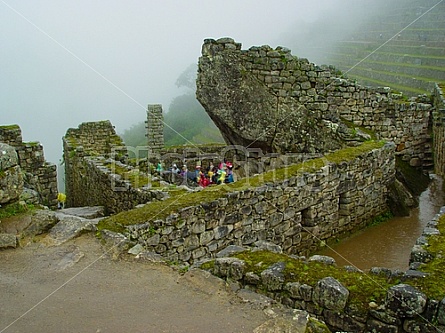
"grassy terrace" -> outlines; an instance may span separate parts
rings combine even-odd
[[[409,68],[418,69],[425,69],[432,70],[445,73],[445,69],[442,67],[437,66],[421,65],[413,64],[411,63],[389,62],[374,60],[367,59],[360,63],[361,67],[362,66],[369,64],[377,65],[381,65],[395,67]],[[348,66],[349,64],[348,62],[344,61],[344,57],[340,57],[337,62],[337,65],[344,66]]]
[[[209,202],[225,197],[227,193],[244,190],[256,187],[275,181],[282,181],[291,177],[306,173],[311,173],[318,170],[328,162],[333,163],[339,163],[343,161],[349,161],[364,153],[383,146],[385,142],[375,141],[368,141],[357,147],[349,147],[326,155],[325,158],[320,158],[278,169],[253,177],[242,179],[234,183],[228,184],[211,186],[198,192],[189,193],[183,190],[169,191],[171,197],[163,201],[155,202],[145,205],[144,207],[123,212],[107,218],[101,221],[98,226],[99,229],[107,229],[119,232],[123,232],[127,225],[137,224],[165,218],[172,213],[177,212],[183,208],[198,205],[202,203]]]
[[[347,73],[349,79],[355,79],[361,84],[366,86],[366,82],[369,82],[375,85],[380,87],[384,86],[388,86],[395,90],[407,92],[410,92],[414,94],[423,94],[427,93],[427,91],[420,89],[410,87],[386,81],[377,80],[366,77]]]

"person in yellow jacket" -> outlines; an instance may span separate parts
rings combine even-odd
[[[60,193],[59,191],[57,198],[58,204],[58,209],[63,209],[65,206],[66,199],[66,195],[64,193]]]

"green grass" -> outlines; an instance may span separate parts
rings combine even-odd
[[[0,219],[20,215],[25,213],[29,213],[36,208],[32,205],[24,205],[19,203],[19,202],[3,205],[0,208]]]
[[[145,173],[138,171],[137,169],[129,170],[114,163],[109,163],[103,166],[107,168],[112,172],[121,176],[125,180],[129,181],[133,188],[139,188],[150,185],[151,187],[160,188],[160,184],[159,181],[151,181],[151,178]]]
[[[240,191],[260,186],[266,183],[282,181],[291,177],[300,175],[304,173],[311,173],[315,172],[328,163],[338,163],[352,160],[362,154],[382,147],[385,142],[375,141],[368,141],[357,147],[350,147],[328,154],[323,158],[319,158],[267,172],[254,177],[245,178],[234,183],[221,185],[216,185],[208,187],[198,192],[189,193],[183,190],[175,191],[169,191],[171,197],[165,200],[148,204],[141,208],[125,211],[109,217],[99,222],[98,229],[123,230],[124,226],[147,222],[165,218],[171,214],[175,213],[184,208],[214,201],[224,197],[231,192]]]

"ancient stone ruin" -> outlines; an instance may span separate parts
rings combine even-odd
[[[395,142],[397,154],[415,166],[432,166],[432,153],[429,123],[433,108],[428,98],[424,96],[408,100],[399,94],[393,93],[390,88],[372,88],[361,86],[354,82],[343,78],[341,74],[332,67],[315,65],[307,60],[292,55],[289,49],[278,47],[274,49],[268,46],[252,47],[247,50],[242,50],[241,45],[230,38],[222,38],[217,40],[205,39],[199,63],[197,86],[197,98],[220,130],[227,144],[257,147],[267,152],[287,153],[292,152],[319,152],[324,153],[369,139],[367,135],[362,132],[363,128],[373,131],[378,139]]]
[[[6,204],[15,202],[21,200],[31,204],[41,204],[54,209],[57,205],[57,170],[56,165],[46,162],[44,157],[43,146],[37,142],[22,142],[21,128],[17,125],[11,125],[9,126],[0,126],[0,204]]]

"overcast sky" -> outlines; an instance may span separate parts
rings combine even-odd
[[[172,99],[182,92],[174,85],[177,78],[191,63],[197,63],[204,38],[218,38],[228,36],[243,44],[244,50],[253,45],[287,46],[279,39],[299,22],[312,22],[328,12],[336,10],[343,0],[283,0],[279,1],[261,0],[188,1],[170,0],[155,1],[109,0],[99,1],[69,0],[0,0],[0,124],[20,124],[24,141],[40,141],[44,147],[46,159],[57,164],[62,154],[62,137],[70,127],[76,127],[83,122],[109,119],[120,133],[134,124],[145,120],[146,104],[161,103],[166,111]]]

